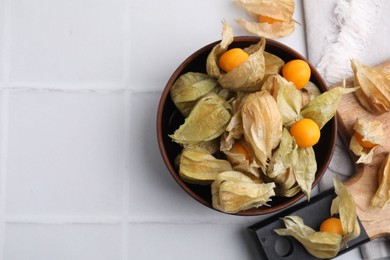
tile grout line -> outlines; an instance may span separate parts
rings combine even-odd
[[[123,205],[122,228],[122,259],[124,260],[129,259],[129,223],[127,220],[129,215],[130,187],[130,182],[129,173],[130,167],[129,163],[130,153],[130,125],[129,121],[131,115],[130,110],[131,104],[130,100],[131,94],[130,92],[125,92],[124,97],[125,106],[124,107],[125,110],[123,122],[124,124],[125,137],[124,144],[125,144],[124,151],[124,158],[123,181]]]
[[[6,187],[7,165],[8,135],[8,109],[9,105],[8,104],[9,96],[8,92],[4,92],[1,98],[0,123],[1,127],[0,136],[0,145],[1,143],[0,150],[0,259],[4,259],[5,243],[5,227],[6,223],[5,219],[6,203]]]

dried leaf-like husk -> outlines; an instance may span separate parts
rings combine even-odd
[[[248,95],[243,103],[241,110],[243,127],[245,139],[251,144],[258,163],[263,172],[266,172],[266,169],[268,162],[272,155],[272,150],[279,145],[282,135],[283,124],[281,115],[275,100],[267,91],[259,91]]]
[[[279,38],[287,36],[291,34],[294,30],[294,22],[292,18],[294,11],[295,5],[293,0],[236,0],[237,4],[242,8],[247,11],[248,15],[255,17],[257,21],[258,15],[266,16],[278,20],[280,20],[273,23],[250,22],[244,19],[237,19],[236,22],[243,27],[249,32],[263,37],[270,38]]]
[[[250,145],[243,139],[236,142],[236,144],[238,144],[246,151],[246,155],[245,155],[239,151],[238,152],[235,144],[230,150],[224,151],[223,151],[227,158],[227,159],[231,164],[234,170],[237,171],[250,174],[259,178],[260,176],[259,167],[256,162],[255,160],[255,156]]]
[[[179,174],[181,178],[185,181],[190,183],[201,184],[205,185],[210,184],[215,180],[219,173],[232,170],[230,163],[226,160],[217,159],[213,155],[209,154],[207,150],[200,148],[187,148],[182,151],[180,158],[179,169]]]
[[[265,61],[265,75],[269,75],[281,73],[280,72],[285,63],[284,60],[283,60],[277,56],[266,51],[263,52],[263,53]]]
[[[301,191],[301,188],[295,181],[294,184],[291,188],[287,188],[281,187],[277,184],[277,188],[276,186],[275,191],[276,195],[284,197],[292,197],[294,196]]]
[[[378,182],[379,186],[374,196],[371,201],[371,206],[376,207],[380,207],[382,208],[386,206],[386,205],[390,200],[390,154],[387,154],[381,165],[381,167],[378,174]]]
[[[360,234],[360,228],[357,219],[356,206],[354,200],[352,196],[347,189],[335,175],[334,180],[335,194],[336,192],[337,196],[332,202],[330,215],[339,214],[344,234],[343,235],[343,241],[347,242],[359,236]]]
[[[377,145],[372,148],[366,148],[361,145],[357,140],[355,135],[351,138],[350,145],[350,149],[355,155],[360,156],[356,162],[357,164],[362,163],[366,164],[371,163],[374,156],[375,151],[379,146],[384,144],[385,139],[384,138],[383,124],[379,121],[373,120],[368,121],[363,118],[359,118],[354,125],[354,130],[358,133],[363,137],[363,141],[368,141],[372,143]]]
[[[287,174],[288,170],[297,164],[298,156],[297,150],[298,148],[293,138],[287,129],[283,128],[280,144],[276,150],[273,154],[268,167],[266,175],[271,178],[276,178],[277,176]],[[283,179],[280,183],[285,183],[285,179]],[[293,185],[289,185],[288,189]],[[279,183],[277,180],[276,183]],[[294,180],[295,183],[295,177]]]
[[[267,205],[266,203],[271,200],[270,198],[275,195],[274,191],[275,183],[267,183],[257,184],[250,178],[241,172],[235,171],[227,171],[219,174],[211,186],[213,207],[218,210],[228,213],[235,213],[239,211],[261,206],[263,205]]]
[[[368,141],[374,144],[381,145],[383,145],[385,141],[385,137],[382,123],[376,120],[366,120],[363,118],[358,118],[354,125],[354,130],[360,134],[363,138],[363,141]]]
[[[324,259],[331,258],[335,257],[339,251],[341,246],[342,236],[336,233],[324,232],[318,232],[311,228],[305,225],[301,217],[295,216],[288,216],[283,218],[284,223],[287,228],[281,229],[275,229],[275,231],[278,235],[285,236],[292,236],[300,242],[310,254],[318,258]]]
[[[353,135],[350,142],[349,147],[352,152],[359,157],[355,163],[358,164],[362,163],[363,164],[368,164],[372,162],[374,156],[375,150],[380,146],[376,146],[370,149],[364,148],[357,140],[355,135]]]
[[[355,94],[360,103],[366,110],[378,115],[382,114],[390,110],[390,80],[384,72],[380,69],[375,68],[367,66],[361,63],[356,60],[351,60],[351,66],[354,72],[354,83],[355,87],[359,87]]]
[[[209,141],[206,141],[194,144],[183,144],[183,148],[190,148],[194,149],[198,148],[205,149],[211,154],[214,154],[220,150],[220,139],[218,138],[216,138]]]
[[[261,15],[284,21],[290,20],[294,12],[295,4],[293,0],[236,0],[236,3],[252,15]]]
[[[262,86],[262,90],[268,91],[276,100],[283,119],[283,123],[285,126],[290,124],[294,122],[299,118],[302,105],[302,92],[296,88],[292,82],[289,82],[279,74],[275,74],[268,77],[264,82]]]
[[[298,154],[298,158],[297,163],[294,167],[294,174],[298,184],[301,188],[306,197],[310,200],[310,196],[313,182],[314,182],[315,176],[317,169],[317,165],[314,150],[312,146],[307,148],[298,148],[297,150]]]
[[[224,131],[231,118],[229,104],[223,99],[214,93],[210,93],[199,100],[191,111],[190,115],[186,118],[184,123],[172,135],[168,135],[176,142],[182,144],[198,144],[202,142],[212,140],[220,136]]]
[[[170,93],[172,100],[175,105],[183,115],[184,117],[188,116],[192,108],[195,104],[197,100],[204,96],[217,86],[218,84],[217,80],[204,73],[193,72],[189,72],[182,75],[175,81],[170,90]]]
[[[282,229],[275,229],[276,233],[282,236],[292,236],[300,242],[311,255],[322,259],[335,257],[338,253],[341,247],[347,242],[359,236],[360,234],[360,228],[357,220],[356,207],[353,198],[346,188],[337,177],[334,177],[334,181],[335,191],[337,195],[335,199],[332,202],[330,212],[331,215],[335,214],[339,214],[344,234],[341,236],[340,234],[331,232],[318,232],[304,224],[303,219],[298,216],[288,216],[283,218],[286,228]]]
[[[247,95],[241,92],[237,92],[235,96],[233,101],[231,102],[233,110],[233,115],[231,119],[226,128],[225,132],[222,137],[221,140],[221,151],[227,151],[231,149],[236,140],[241,138],[243,134],[241,108],[242,103],[246,96]]]
[[[249,58],[244,62],[229,72],[221,74],[218,80],[218,82],[222,87],[231,91],[242,91],[251,92],[255,91],[260,90],[262,80],[265,74],[265,61],[263,53],[265,46],[265,39],[262,37],[259,43],[253,45],[250,49],[254,53],[250,53]]]
[[[335,115],[339,102],[343,94],[351,93],[357,89],[355,88],[335,87],[325,92],[318,96],[314,99],[301,110],[301,115],[306,118],[309,118],[315,121],[319,125],[320,129]]]
[[[305,86],[305,87],[300,90],[302,93],[302,107],[308,104],[313,99],[321,94],[321,92],[319,89],[313,82],[309,81]]]
[[[282,85],[279,90],[276,98],[278,106],[282,116],[284,125],[289,125],[294,122],[297,121],[300,115],[300,111],[302,107],[302,95],[301,91],[297,90],[294,85],[288,82]]]
[[[206,68],[207,74],[213,77],[218,79],[221,76],[222,72],[218,65],[219,61],[219,57],[225,52],[227,51],[229,45],[233,42],[234,36],[233,30],[232,29],[224,19],[223,21],[222,38],[220,43],[214,46],[210,53],[209,54],[206,61]]]
[[[244,19],[236,19],[236,22],[244,28],[249,32],[256,35],[267,38],[274,39],[285,37],[293,33],[295,29],[295,23],[293,20],[282,22],[267,23],[251,22]]]

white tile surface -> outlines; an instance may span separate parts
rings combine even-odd
[[[240,225],[231,225],[209,224],[200,225],[186,224],[179,225],[173,224],[148,224],[146,225],[130,225],[129,231],[130,241],[129,259],[155,259],[156,255],[160,259],[183,259],[194,260],[203,259],[246,260],[257,259],[258,254],[252,246],[244,226]],[[169,241],[165,240],[169,235]],[[138,234],[137,237],[132,234]]]
[[[126,145],[123,141],[125,136],[124,123],[124,99],[122,91],[106,94],[91,92],[84,93],[72,92],[52,92],[14,91],[9,94],[7,179],[6,214],[12,215],[117,215],[122,213],[122,191],[125,163],[124,151]]]
[[[92,259],[94,260],[121,259],[122,255],[122,231],[120,225],[90,224],[74,224],[56,225],[12,223],[6,225],[5,236],[4,259],[11,260],[51,259],[62,260],[81,260]]]
[[[121,84],[124,77],[124,24],[124,0],[98,0],[94,1],[62,0],[55,1],[45,0],[32,1],[26,0],[14,0],[9,2],[10,32],[9,38],[10,42],[10,79],[14,85],[31,85],[35,86],[39,83],[49,84],[54,83],[71,87],[83,84],[91,85],[95,84],[99,86],[109,83]]]
[[[4,73],[4,58],[6,53],[5,48],[5,43],[4,45],[5,37],[5,5],[4,0],[0,0],[0,88],[4,87],[4,80],[5,82]]]

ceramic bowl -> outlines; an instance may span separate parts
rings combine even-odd
[[[171,99],[169,91],[171,87],[178,77],[187,72],[201,72],[206,73],[205,65],[207,57],[212,48],[221,41],[216,41],[201,48],[185,59],[173,73],[165,86],[160,99],[157,116],[157,135],[160,152],[169,172],[175,180],[192,198],[206,206],[213,209],[212,205],[210,185],[203,186],[184,182],[180,177],[174,163],[176,157],[181,151],[181,146],[171,140],[168,135],[173,133],[185,120],[178,111]],[[326,171],[332,157],[335,146],[337,133],[336,115],[322,128],[320,141],[314,147],[317,163],[317,171],[313,185],[314,188]],[[301,59],[307,61],[311,68],[311,76],[310,80],[323,92],[327,90],[326,84],[321,76],[315,68],[300,54],[289,47],[281,43],[274,40],[267,39],[265,50],[281,58],[286,62],[295,59]],[[272,213],[285,208],[297,202],[304,197],[304,193],[300,192],[291,198],[274,196],[268,206],[263,206],[235,213],[235,215],[258,215]],[[235,37],[233,42],[228,48],[237,47],[244,48],[259,41],[259,37],[245,36]]]

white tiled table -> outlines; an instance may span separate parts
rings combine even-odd
[[[155,126],[157,106],[163,87],[174,70],[188,55],[210,42],[220,39],[221,21],[224,17],[233,27],[236,35],[247,34],[234,23],[234,19],[245,15],[232,1],[214,0],[185,1],[175,0],[158,1],[130,0],[0,0],[0,260],[131,259],[254,259],[259,258],[245,228],[267,217],[239,217],[222,214],[204,207],[188,196],[173,180],[163,164],[157,145]],[[300,23],[293,36],[280,40],[306,56],[306,48],[301,1],[297,1],[295,19]],[[337,259],[360,259],[359,253],[355,250]]]

